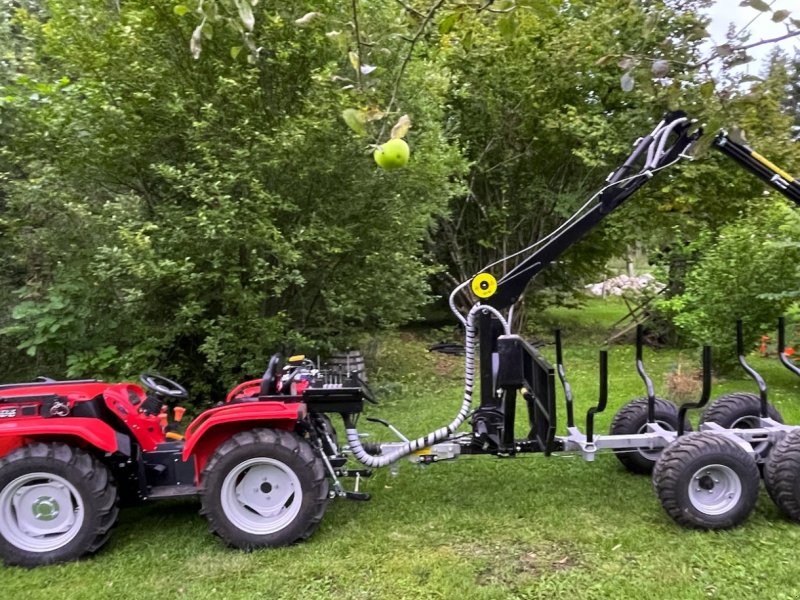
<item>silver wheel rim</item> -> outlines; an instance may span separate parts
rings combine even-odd
[[[742,486],[740,477],[728,466],[716,464],[703,467],[694,473],[689,483],[689,499],[693,507],[703,514],[714,516],[724,514],[736,507],[742,497]]]
[[[760,418],[757,416],[748,415],[735,420],[730,427],[732,429],[752,429],[761,427]],[[758,442],[751,443],[751,445],[758,454],[762,454],[766,451],[770,444],[767,440]]]
[[[301,508],[303,496],[300,482],[294,471],[284,463],[271,458],[259,457],[247,460],[239,464],[230,471],[222,483],[220,496],[223,512],[232,524],[242,531],[257,535],[264,535],[277,532],[288,526],[297,516]]]
[[[18,477],[9,483],[0,493],[0,533],[10,544],[24,551],[41,553],[54,551],[66,545],[76,537],[83,525],[85,513],[82,497],[70,482],[55,474],[43,472],[35,472]]]
[[[655,462],[658,458],[663,450],[663,448],[648,449],[646,448],[637,448],[639,454],[648,460]],[[667,431],[675,431],[675,428],[670,424],[664,421],[656,420],[655,423]],[[647,433],[647,422],[637,431],[638,434]]]

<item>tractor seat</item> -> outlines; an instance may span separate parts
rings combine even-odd
[[[261,396],[277,395],[279,393],[278,388],[278,374],[280,373],[282,365],[282,357],[280,353],[275,353],[270,359],[266,370],[262,378],[260,393]]]

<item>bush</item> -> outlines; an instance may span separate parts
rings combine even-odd
[[[774,331],[778,316],[787,310],[800,293],[800,242],[800,216],[785,205],[779,204],[755,216],[747,216],[721,229],[717,236],[707,233],[693,245],[698,258],[688,271],[685,292],[661,303],[658,308],[672,319],[686,341],[698,344],[711,344],[714,348],[715,365],[724,369],[736,364],[736,319],[743,319],[746,351],[752,350],[762,333]]]

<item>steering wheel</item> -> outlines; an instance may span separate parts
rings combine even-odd
[[[140,380],[144,386],[161,395],[176,398],[188,398],[188,393],[186,389],[176,382],[156,373],[149,373],[147,372],[140,375]]]

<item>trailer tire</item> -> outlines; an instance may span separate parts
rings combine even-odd
[[[800,522],[800,430],[793,430],[785,435],[780,441],[776,443],[764,466],[764,477],[765,485],[769,495],[782,512],[794,521]]]
[[[260,428],[237,433],[219,446],[203,470],[200,491],[202,507],[201,512],[208,518],[210,531],[220,537],[230,546],[250,551],[257,548],[286,546],[308,539],[317,528],[325,512],[328,502],[328,484],[323,464],[308,442],[295,433],[276,429]]]
[[[744,429],[751,429],[757,427],[760,414],[760,397],[756,394],[744,392],[734,392],[717,397],[705,410],[701,416],[700,423],[712,422],[727,429],[739,428]],[[766,459],[772,448],[772,443],[764,441],[756,443],[753,447],[761,459]],[[780,413],[773,405],[768,403],[767,407],[768,417],[780,423],[784,423]]]
[[[760,479],[758,467],[754,458],[733,440],[708,432],[693,432],[679,438],[663,451],[655,466],[653,473],[653,484],[658,498],[667,514],[678,524],[690,528],[712,530],[732,528],[744,522],[755,507],[759,492]]]
[[[108,469],[97,459],[86,451],[61,443],[47,443],[35,442],[14,450],[0,459],[0,555],[6,564],[30,567],[72,561],[96,552],[106,543],[117,520],[118,510],[117,488]]]
[[[631,435],[646,432],[648,412],[648,399],[644,397],[633,400],[624,405],[615,415],[610,428],[610,435]],[[642,449],[632,450],[614,450],[617,458],[628,471],[639,474],[651,474],[656,461],[662,450],[652,450]],[[670,401],[660,398],[655,398],[654,409],[655,421],[665,429],[676,432],[678,424],[678,407]],[[684,431],[691,431],[691,425],[685,417],[684,424]]]

